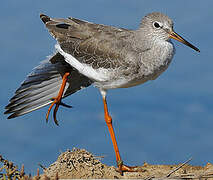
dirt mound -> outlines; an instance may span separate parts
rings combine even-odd
[[[58,173],[58,177],[61,178],[74,178],[78,179],[83,178],[114,178],[115,174],[119,176],[119,173],[116,172],[114,167],[110,167],[103,164],[98,160],[100,158],[95,156],[83,149],[77,149],[75,148],[71,151],[69,150],[63,153],[58,157],[57,161],[52,164],[46,169],[44,171],[44,175],[45,173],[48,177],[53,178],[57,175],[55,174]]]
[[[44,169],[44,174],[39,177],[42,179],[78,179],[82,178],[86,179],[89,178],[98,179],[96,178],[103,179],[118,179],[123,178],[127,179],[131,178],[150,179],[209,179],[213,179],[213,165],[209,163],[204,167],[198,166],[192,166],[187,164],[173,165],[150,165],[145,163],[137,169],[141,172],[125,172],[122,177],[119,172],[117,172],[115,167],[105,165],[100,162],[100,157],[95,156],[83,149],[78,149],[74,148],[72,151],[68,150],[60,155],[57,160],[57,161],[50,165],[48,168]]]

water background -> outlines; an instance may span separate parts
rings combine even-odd
[[[31,113],[8,121],[7,116],[3,114],[5,106],[27,74],[47,56],[53,53],[56,41],[50,36],[39,17],[39,13],[44,13],[52,17],[61,17],[65,18],[71,16],[93,22],[132,29],[136,29],[142,17],[149,12],[158,11],[168,14],[174,21],[174,30],[201,49],[200,54],[178,42],[173,41],[176,47],[176,54],[168,70],[155,80],[133,88],[112,90],[108,92],[108,100],[109,110],[112,115],[119,146],[124,162],[129,165],[139,165],[145,162],[152,164],[175,164],[180,163],[193,156],[192,165],[204,165],[208,162],[213,163],[213,138],[213,74],[212,35],[213,1],[209,0],[203,1],[172,1],[166,0],[162,1],[124,0],[95,0],[91,1],[79,0],[44,0],[18,0],[2,0],[0,8],[0,76],[1,80],[0,95],[0,154],[20,166],[24,164],[27,173],[35,174],[39,162],[46,167],[54,162],[59,154],[67,149],[72,149],[73,147],[84,148],[96,155],[106,156],[101,162],[111,165],[115,165],[115,157],[109,134],[104,120],[103,107],[99,91],[92,86],[66,98],[65,103],[73,105],[73,109],[60,108],[58,114],[60,126],[56,127],[50,116],[50,123],[46,124],[45,119],[46,108]]]

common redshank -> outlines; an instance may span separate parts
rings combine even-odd
[[[50,57],[37,66],[16,91],[14,96],[10,99],[10,103],[6,107],[6,114],[11,114],[8,118],[13,118],[30,112],[50,104],[46,117],[46,121],[52,108],[55,105],[53,116],[54,120],[57,125],[56,114],[60,105],[71,107],[61,102],[61,99],[70,95],[83,88],[92,84],[99,89],[103,99],[105,118],[111,137],[115,152],[118,169],[121,173],[125,171],[134,171],[135,168],[123,164],[118,147],[112,124],[112,119],[108,111],[106,98],[107,90],[117,88],[126,88],[138,85],[144,83],[149,80],[154,80],[163,72],[167,69],[173,57],[175,50],[173,43],[171,42],[171,38],[177,40],[199,52],[199,49],[194,46],[184,39],[173,30],[173,21],[167,16],[158,12],[154,12],[147,15],[143,18],[139,27],[137,30],[131,30],[98,24],[96,24],[70,17],[67,19],[59,19],[51,18],[43,14],[39,15],[41,19],[46,26],[50,33],[57,41],[55,54]]]

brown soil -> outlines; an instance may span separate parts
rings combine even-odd
[[[101,163],[100,160],[101,157],[97,157],[83,149],[75,149],[75,148],[71,151],[69,150],[63,153],[58,157],[57,161],[52,164],[47,168],[44,169],[44,174],[39,177],[42,179],[82,179],[80,178],[88,179],[86,178],[99,179],[127,179],[132,178],[136,179],[137,178],[149,180],[147,179],[204,179],[213,180],[213,164],[207,163],[206,167],[196,166],[192,166],[187,164],[183,165],[184,164],[174,165],[152,165],[145,163],[141,166],[137,168],[139,172],[124,172],[122,176],[115,167],[106,165]],[[174,169],[179,168],[178,171]],[[184,165],[181,167],[179,166]]]

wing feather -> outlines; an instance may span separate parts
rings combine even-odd
[[[63,51],[70,54],[78,60],[79,62],[91,65],[94,69],[103,68],[111,68],[126,67],[126,66],[130,67],[134,62],[129,60],[126,56],[128,54],[134,53],[134,51],[131,47],[131,44],[129,40],[133,32],[133,31],[100,24],[96,24],[88,22],[73,18],[63,19],[58,19],[50,18],[45,15],[41,15],[41,18],[49,31],[58,42]]]
[[[82,75],[68,64],[64,60],[63,56],[57,53],[45,61],[44,61],[38,66],[28,75],[26,79],[16,91],[14,96],[10,99],[10,103],[4,108],[6,109],[5,114],[10,114],[9,119],[17,117],[35,110],[45,106],[52,102],[52,98],[56,97],[59,91],[62,82],[62,78],[65,72],[71,72],[67,82],[63,96],[64,97],[68,96],[84,87],[86,87],[92,84],[92,81],[86,77]]]

